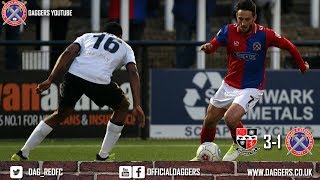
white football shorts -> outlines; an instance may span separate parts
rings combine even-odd
[[[236,103],[240,105],[244,108],[245,112],[249,111],[248,110],[253,108],[262,96],[264,91],[259,89],[253,88],[238,89],[228,85],[228,84],[223,81],[222,84],[215,94],[210,100],[210,103],[214,106],[218,108],[223,108],[228,109],[231,105],[232,103]]]

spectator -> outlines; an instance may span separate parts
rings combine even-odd
[[[175,20],[176,40],[179,41],[192,40],[193,35],[196,31],[197,6],[197,0],[174,0],[174,6],[172,12],[174,15]],[[196,51],[195,46],[178,46],[176,49],[176,68],[189,68],[195,63],[196,57]],[[214,7],[216,3],[216,0],[206,0],[206,36],[207,34],[206,40],[213,38],[209,36],[210,23],[210,18],[212,15]]]
[[[68,24],[71,17],[69,16],[50,16],[50,28],[52,32],[51,33],[51,40],[66,40],[66,38],[68,30]],[[50,9],[59,10],[66,10],[70,8],[72,3],[72,0],[51,0],[50,3]],[[64,47],[62,46],[51,46],[50,61],[50,69],[52,69],[54,65],[60,54],[64,51]],[[36,26],[36,40],[40,40],[41,38],[40,34],[41,28],[41,17],[37,16],[32,16],[27,18],[29,19],[30,17],[31,22]],[[42,9],[41,6],[41,1],[37,0],[39,1],[29,1],[27,5],[29,10],[35,10]],[[40,46],[36,46],[36,50],[40,50]]]
[[[72,16],[50,16],[50,26],[52,30],[51,39],[54,40],[66,40],[68,29],[68,24],[71,17]],[[60,10],[65,10],[70,9],[72,2],[71,0],[51,0],[50,3],[50,7],[51,9]],[[65,47],[57,45],[58,46],[51,46],[50,61],[50,68],[52,69],[54,66],[56,61],[61,53],[64,51]]]
[[[147,0],[130,0],[129,3],[129,40],[142,40],[143,38],[144,31],[145,25],[145,21],[147,10],[146,11],[147,5]],[[109,20],[112,21],[119,22],[120,20],[120,1],[118,0],[110,0],[109,13]],[[136,56],[137,61],[141,60],[141,49],[135,46],[134,48],[133,46],[133,50]]]
[[[40,40],[41,37],[40,36],[41,20],[40,22],[41,16],[30,16],[26,19],[31,23],[35,25],[36,32],[35,30],[35,32],[36,40]],[[27,9],[30,10],[37,10],[41,9],[40,4],[41,6],[40,2],[36,1],[27,1],[29,2],[25,5],[27,5]],[[35,48],[36,50],[40,50],[40,46],[36,46]]]
[[[160,16],[160,12],[161,8],[158,7],[161,7],[160,1],[152,0],[151,1],[149,0],[147,3],[147,11],[148,17],[158,17]]]
[[[83,18],[90,18],[91,16],[91,0],[81,0],[81,6],[79,16]]]
[[[231,23],[236,23],[236,17],[235,6],[238,0],[232,0],[231,15]]]
[[[273,0],[256,0],[257,10],[257,18],[256,22],[257,24],[261,24],[262,22],[262,17],[263,15],[265,19],[268,27],[271,28],[272,14],[272,10],[273,4],[274,6]]]
[[[5,55],[5,69],[8,70],[17,70],[18,68],[18,47],[15,45],[8,45],[10,46],[6,46]],[[5,24],[0,30],[0,35],[2,35],[2,31],[5,30],[5,39],[8,40],[20,40],[20,34],[19,30],[20,26],[10,26],[12,25]],[[1,25],[4,23],[3,18],[0,18],[1,19],[0,21]],[[1,2],[1,9],[3,8],[3,4]]]
[[[293,4],[293,0],[281,0],[281,12],[285,14],[291,13],[292,12]]]
[[[78,2],[80,1],[80,8],[75,8],[77,16],[78,17],[87,18],[91,18],[91,5],[94,0],[82,0],[78,0]],[[109,8],[109,6],[110,0],[99,0],[99,1],[95,1],[98,2],[100,1],[100,15],[103,17],[109,16],[108,15],[109,11],[105,10]],[[78,12],[79,11],[81,12]]]

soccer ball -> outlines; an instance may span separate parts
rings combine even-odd
[[[217,144],[216,144],[212,142],[206,142],[202,144],[198,147],[196,154],[198,160],[203,161],[217,161],[221,160],[221,151]]]

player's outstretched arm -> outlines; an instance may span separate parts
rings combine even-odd
[[[78,44],[72,43],[74,44],[69,45],[65,50],[59,57],[51,73],[48,78],[37,86],[36,91],[37,93],[41,93],[49,88],[52,82],[57,76],[61,71],[61,70],[66,69],[66,66],[77,56],[79,51],[80,51],[80,45]]]
[[[309,68],[309,64],[305,61],[303,59],[301,56],[301,55],[296,46],[290,41],[284,37],[274,32],[273,30],[267,29],[267,33],[269,44],[270,46],[274,46],[288,51],[294,59],[299,69],[302,74],[306,73],[310,67]]]
[[[282,38],[283,44],[284,44],[282,49],[285,49],[291,54],[295,61],[298,66],[299,69],[302,74],[306,73],[307,72],[309,68],[309,64],[305,61],[303,59],[301,55],[296,46],[287,39],[286,38]]]
[[[144,127],[145,125],[145,116],[144,112],[141,107],[140,90],[140,81],[138,71],[136,66],[134,63],[130,63],[126,66],[129,76],[129,80],[132,92],[134,104],[133,114],[135,115],[139,122],[141,127]]]

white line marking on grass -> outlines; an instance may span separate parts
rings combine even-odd
[[[122,144],[120,145],[115,145],[115,147],[124,148],[133,147],[140,148],[144,148],[161,147],[196,147],[200,145],[149,145],[151,144],[147,145],[135,145],[131,144],[133,145],[127,144],[129,145]],[[41,146],[38,147],[58,147],[62,148],[67,147],[101,147],[101,145],[45,145]],[[226,145],[221,145],[224,146],[228,146]]]
[[[115,147],[122,148],[126,148],[130,147],[137,148],[144,148],[161,147],[170,147],[174,148],[185,147],[196,147],[200,145],[190,144],[179,144],[175,145],[173,144],[165,145],[153,144],[155,145],[145,144],[147,145],[141,144],[121,144],[119,145],[115,145]],[[101,147],[101,145],[62,145],[56,144],[58,145],[53,144],[51,145],[41,145],[36,148],[64,148],[81,147]],[[230,147],[230,145],[222,144],[220,144],[219,147]],[[17,147],[17,145],[6,145],[6,147]],[[314,144],[314,147],[319,147],[320,145],[320,144]],[[285,145],[282,145],[282,147],[285,147]],[[258,147],[260,147],[259,144]]]
[[[115,147],[124,148],[132,147],[143,148],[161,147],[196,147],[200,145],[192,145],[194,144],[186,145],[161,145],[157,144],[153,145],[148,144],[144,145],[143,144],[139,145],[133,145],[127,144],[129,145],[122,144],[120,145],[115,145]],[[64,148],[81,147],[101,147],[101,145],[57,145],[54,144],[50,145],[40,145],[36,148]],[[5,147],[15,147],[18,145],[8,145]],[[229,145],[218,145],[222,147],[227,146],[231,146]]]

